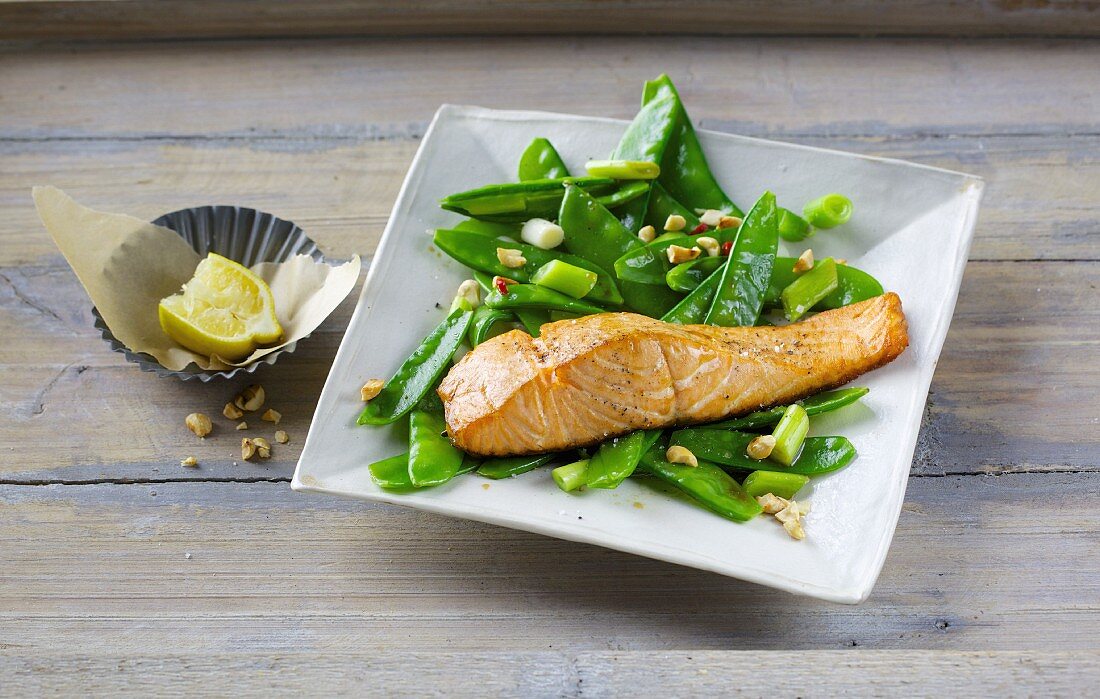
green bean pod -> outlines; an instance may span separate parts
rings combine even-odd
[[[664,321],[683,325],[702,324],[712,304],[713,299],[721,283],[725,270],[724,266],[716,270],[676,305],[660,318]]]
[[[690,293],[709,276],[726,262],[725,257],[711,257],[707,256],[673,266],[665,275],[665,283],[675,291],[683,293]]]
[[[556,216],[565,192],[564,185],[568,184],[587,191],[595,196],[606,193],[615,188],[616,182],[609,178],[581,177],[569,177],[513,183],[493,184],[450,195],[440,201],[441,208],[473,218],[508,223],[522,222],[536,217],[552,219]]]
[[[663,449],[656,447],[646,452],[638,466],[638,470],[652,475],[682,491],[702,506],[728,519],[736,521],[747,521],[762,513],[762,507],[728,474],[713,463],[700,459],[697,466],[670,463],[665,459]]]
[[[498,309],[514,309],[521,308],[565,311],[585,315],[601,313],[605,312],[603,308],[571,297],[548,288],[530,284],[513,284],[507,286],[508,294],[501,294],[498,289],[486,296],[484,303],[487,307]]]
[[[452,358],[465,337],[473,317],[473,312],[457,310],[450,314],[432,331],[385,385],[377,396],[368,403],[358,418],[358,424],[382,425],[392,423],[412,410],[422,398],[435,387],[443,373],[450,365]]]
[[[518,166],[518,176],[520,181],[528,181],[546,179],[558,179],[568,177],[569,172],[564,162],[557,151],[547,138],[535,138],[529,145],[521,156]]]
[[[478,475],[495,480],[506,478],[528,472],[547,464],[554,458],[556,454],[540,454],[542,455],[512,457],[488,459],[483,462],[477,470]]]
[[[618,487],[620,483],[632,474],[641,458],[661,435],[661,430],[649,430],[647,431],[637,431],[615,438],[603,443],[589,461],[587,472],[587,485],[594,488],[613,489]]]
[[[869,389],[862,387],[855,387],[822,392],[798,402],[806,411],[808,415],[812,416],[836,410],[855,402],[868,393]],[[700,426],[699,428],[712,429],[748,430],[771,426],[778,423],[786,409],[785,405],[761,411],[754,412],[744,416],[720,422]]]
[[[777,218],[775,196],[770,192],[764,192],[742,223],[723,272],[722,279],[705,319],[706,324],[728,327],[755,325],[760,314],[774,264],[778,243]]]
[[[408,462],[409,479],[413,486],[419,488],[439,485],[448,481],[458,473],[463,461],[464,453],[453,445],[446,435],[446,424],[442,415],[427,411],[415,410],[410,413],[410,428]]]
[[[557,250],[547,250],[516,241],[494,238],[474,232],[451,229],[437,229],[434,235],[434,244],[441,250],[467,267],[493,275],[503,276],[521,282],[527,282],[545,264],[557,260],[591,271],[598,275],[596,284],[586,297],[590,300],[613,305],[623,304],[623,298],[611,274],[606,270],[584,258]],[[497,256],[497,248],[519,250],[525,261],[523,266],[514,268],[505,266]]]
[[[404,491],[410,490],[414,487],[410,479],[408,465],[408,454],[407,452],[372,463],[368,467],[372,480],[380,487],[387,490]]]
[[[811,476],[838,470],[849,464],[856,456],[856,449],[845,437],[836,436],[807,438],[803,444],[801,452],[790,466],[784,466],[766,459],[760,461],[750,458],[746,453],[747,445],[759,435],[749,433],[712,429],[691,428],[673,432],[670,444],[683,446],[692,452],[698,459],[711,461],[729,468],[748,471],[760,470],[793,473]]]

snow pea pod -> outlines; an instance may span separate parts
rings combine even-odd
[[[409,454],[407,452],[370,464],[368,468],[372,479],[378,486],[388,490],[410,490],[414,488],[409,475]],[[480,463],[476,458],[465,455],[459,468],[455,475],[460,475],[476,470]]]
[[[548,310],[558,310],[585,315],[601,313],[605,312],[603,308],[585,302],[545,287],[529,284],[513,284],[507,286],[508,294],[501,294],[499,290],[495,290],[485,298],[484,304],[490,308],[501,309],[532,308]]]
[[[835,410],[853,403],[868,393],[869,389],[862,387],[854,387],[838,390],[821,392],[799,402],[810,417]],[[737,430],[754,429],[771,426],[779,422],[787,406],[784,405],[761,411],[754,412],[741,417],[698,427],[702,429],[724,429]]]
[[[618,305],[624,301],[611,274],[606,270],[582,257],[555,250],[547,250],[516,241],[504,240],[472,232],[452,229],[437,229],[433,241],[437,247],[465,266],[493,275],[499,275],[525,283],[545,264],[557,260],[591,271],[598,275],[596,284],[586,298],[603,303]],[[505,266],[497,257],[497,249],[501,247],[520,251],[525,260],[523,267],[512,268]]]
[[[836,269],[837,273],[837,288],[814,306],[814,310],[824,310],[838,308],[881,295],[885,292],[881,283],[871,275],[851,266],[838,264]],[[784,288],[792,284],[799,275],[792,270],[797,258],[777,257],[764,301],[765,307],[782,307],[781,294]]]
[[[618,160],[647,161],[660,164],[674,127],[673,111],[676,105],[675,100],[671,96],[653,100],[643,105],[624,133],[611,157]],[[624,226],[630,233],[636,233],[642,226],[649,205],[650,189],[647,188],[645,195],[639,197],[616,212]]]
[[[637,431],[615,438],[603,443],[589,461],[586,484],[590,487],[608,489],[617,488],[622,481],[633,473],[641,458],[661,435],[661,430],[649,430],[645,431]]]
[[[652,225],[658,231],[662,230],[669,216],[676,215],[682,216],[686,222],[684,230],[690,231],[695,229],[700,222],[693,210],[689,209],[673,198],[658,181],[651,184],[649,203],[644,219],[645,225]]]
[[[458,473],[463,461],[464,453],[453,445],[446,435],[446,424],[442,415],[427,411],[413,410],[410,414],[410,427],[408,465],[409,478],[413,486],[418,488],[439,485],[448,481]]]
[[[535,138],[529,145],[521,156],[518,167],[518,176],[520,181],[528,181],[544,179],[558,179],[570,176],[569,172],[561,157],[549,140],[545,138]]]
[[[727,262],[723,269],[723,277],[704,321],[706,324],[729,327],[754,325],[759,317],[771,275],[778,246],[777,217],[775,196],[770,192],[765,192],[750,211],[740,227]]]
[[[514,308],[513,312],[527,331],[533,337],[539,337],[541,326],[551,321],[548,311],[543,309],[529,308]]]
[[[725,257],[701,257],[692,261],[673,266],[665,275],[665,282],[671,289],[683,293],[690,293],[709,276],[726,262]]]
[[[696,243],[690,235],[666,234],[639,248],[634,248],[615,261],[614,269],[616,277],[621,280],[651,285],[667,285],[666,276],[669,269],[668,257],[665,250],[673,244],[689,248]]]
[[[722,516],[735,521],[747,521],[762,513],[762,507],[728,474],[713,463],[700,459],[697,467],[670,463],[664,457],[664,450],[659,446],[648,450],[638,465],[638,471],[650,474],[682,491],[702,506]]]
[[[358,424],[382,425],[392,423],[409,412],[430,391],[434,388],[466,335],[473,316],[473,312],[456,309],[433,330],[384,386],[379,394],[366,405],[358,419]]]
[[[580,187],[568,185],[561,206],[559,222],[565,233],[565,244],[572,253],[606,269],[613,269],[615,261],[628,251],[643,246],[642,242],[622,225],[616,217]],[[624,281],[619,284],[621,293],[627,305],[634,310],[652,317],[660,317],[677,303],[679,296],[666,287],[647,285]]]
[[[441,200],[440,204],[442,208],[473,218],[502,222],[522,222],[535,217],[553,219],[558,212],[564,193],[563,185],[570,184],[596,195],[606,193],[615,187],[615,181],[609,178],[583,177],[568,177],[515,183],[494,184],[450,195]]]
[[[811,437],[805,440],[800,454],[790,466],[784,466],[767,459],[757,461],[746,454],[746,447],[758,434],[722,430],[691,428],[672,433],[670,444],[686,447],[700,460],[711,461],[729,468],[748,471],[760,470],[793,473],[812,476],[837,470],[849,464],[856,456],[856,450],[849,440],[841,436]]]
[[[660,319],[666,322],[675,323],[683,325],[702,324],[711,305],[715,294],[720,285],[725,270],[724,266],[716,270]]]
[[[468,332],[468,339],[471,346],[475,347],[493,337],[513,329],[512,323],[514,316],[511,312],[500,309],[493,309],[483,305],[474,309],[474,316]]]
[[[540,455],[534,455],[489,459],[485,460],[477,470],[478,475],[497,480],[517,475],[531,471],[548,463],[554,458],[555,454],[544,454]]]
[[[647,182],[636,181],[623,184],[617,189],[607,194],[597,196],[596,200],[602,204],[605,208],[612,209],[619,208],[623,210],[636,201],[644,201],[645,196],[649,191],[651,185]]]
[[[470,233],[475,233],[490,237],[504,237],[519,240],[521,233],[522,224],[514,223],[503,223],[473,219],[466,219],[453,227],[454,230],[458,230]]]
[[[720,188],[708,165],[700,143],[688,115],[672,82],[667,75],[662,74],[655,80],[646,82],[643,93],[643,104],[672,97],[676,101],[673,113],[674,127],[660,164],[661,168],[660,182],[674,199],[690,209],[714,209],[740,217],[741,211]]]

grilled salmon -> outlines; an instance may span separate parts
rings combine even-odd
[[[823,312],[804,321],[781,327],[718,327],[702,325],[681,326],[630,313],[607,313],[543,325],[539,339],[517,330],[493,338],[468,353],[448,374],[437,391],[444,402],[447,431],[456,446],[475,455],[504,456],[557,451],[595,444],[630,431],[713,421],[791,402],[847,382],[896,358],[908,345],[907,326],[898,295],[889,293],[839,309]]]

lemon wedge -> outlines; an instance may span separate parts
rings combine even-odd
[[[263,279],[247,268],[220,255],[210,253],[199,264],[192,279],[184,284],[181,292],[163,299],[159,304],[158,314],[161,327],[168,336],[188,349],[206,356],[216,356],[229,361],[236,361],[248,356],[258,347],[274,344],[282,338],[283,332],[274,312],[274,300],[270,289]]]

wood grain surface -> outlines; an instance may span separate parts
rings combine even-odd
[[[356,35],[375,36],[457,34],[605,34],[630,35],[658,33],[688,35],[847,35],[1094,36],[1100,33],[1100,5],[1091,0],[994,0],[987,2],[952,2],[948,0],[825,0],[810,4],[793,0],[675,0],[639,3],[628,0],[397,0],[312,0],[306,3],[289,0],[0,0],[0,39],[101,39],[207,37]]]
[[[410,661],[425,691],[536,696],[699,693],[744,686],[747,695],[918,694],[1068,694],[1097,680],[1100,644],[1100,386],[1100,316],[1095,299],[1100,277],[1100,73],[1100,44],[1073,40],[992,41],[709,38],[651,48],[656,38],[493,38],[0,46],[0,353],[0,675],[26,693],[149,694],[173,681],[213,694],[330,688],[334,693],[411,691]],[[248,380],[208,386],[156,379],[111,353],[91,326],[88,299],[34,217],[30,185],[56,183],[90,205],[151,218],[178,207],[219,202],[255,206],[297,221],[335,258],[373,252],[419,137],[440,102],[630,117],[642,81],[664,70],[674,76],[696,121],[706,127],[962,169],[987,179],[986,196],[953,324],[934,379],[902,517],[882,576],[868,602],[851,608],[798,598],[726,578],[605,550],[407,510],[292,493],[286,484],[354,301],[349,299],[295,354],[257,372],[292,439],[268,464],[245,464],[234,458],[240,436],[224,419],[203,443],[182,428],[187,412],[212,414]],[[178,465],[189,454],[202,462],[196,470]]]

